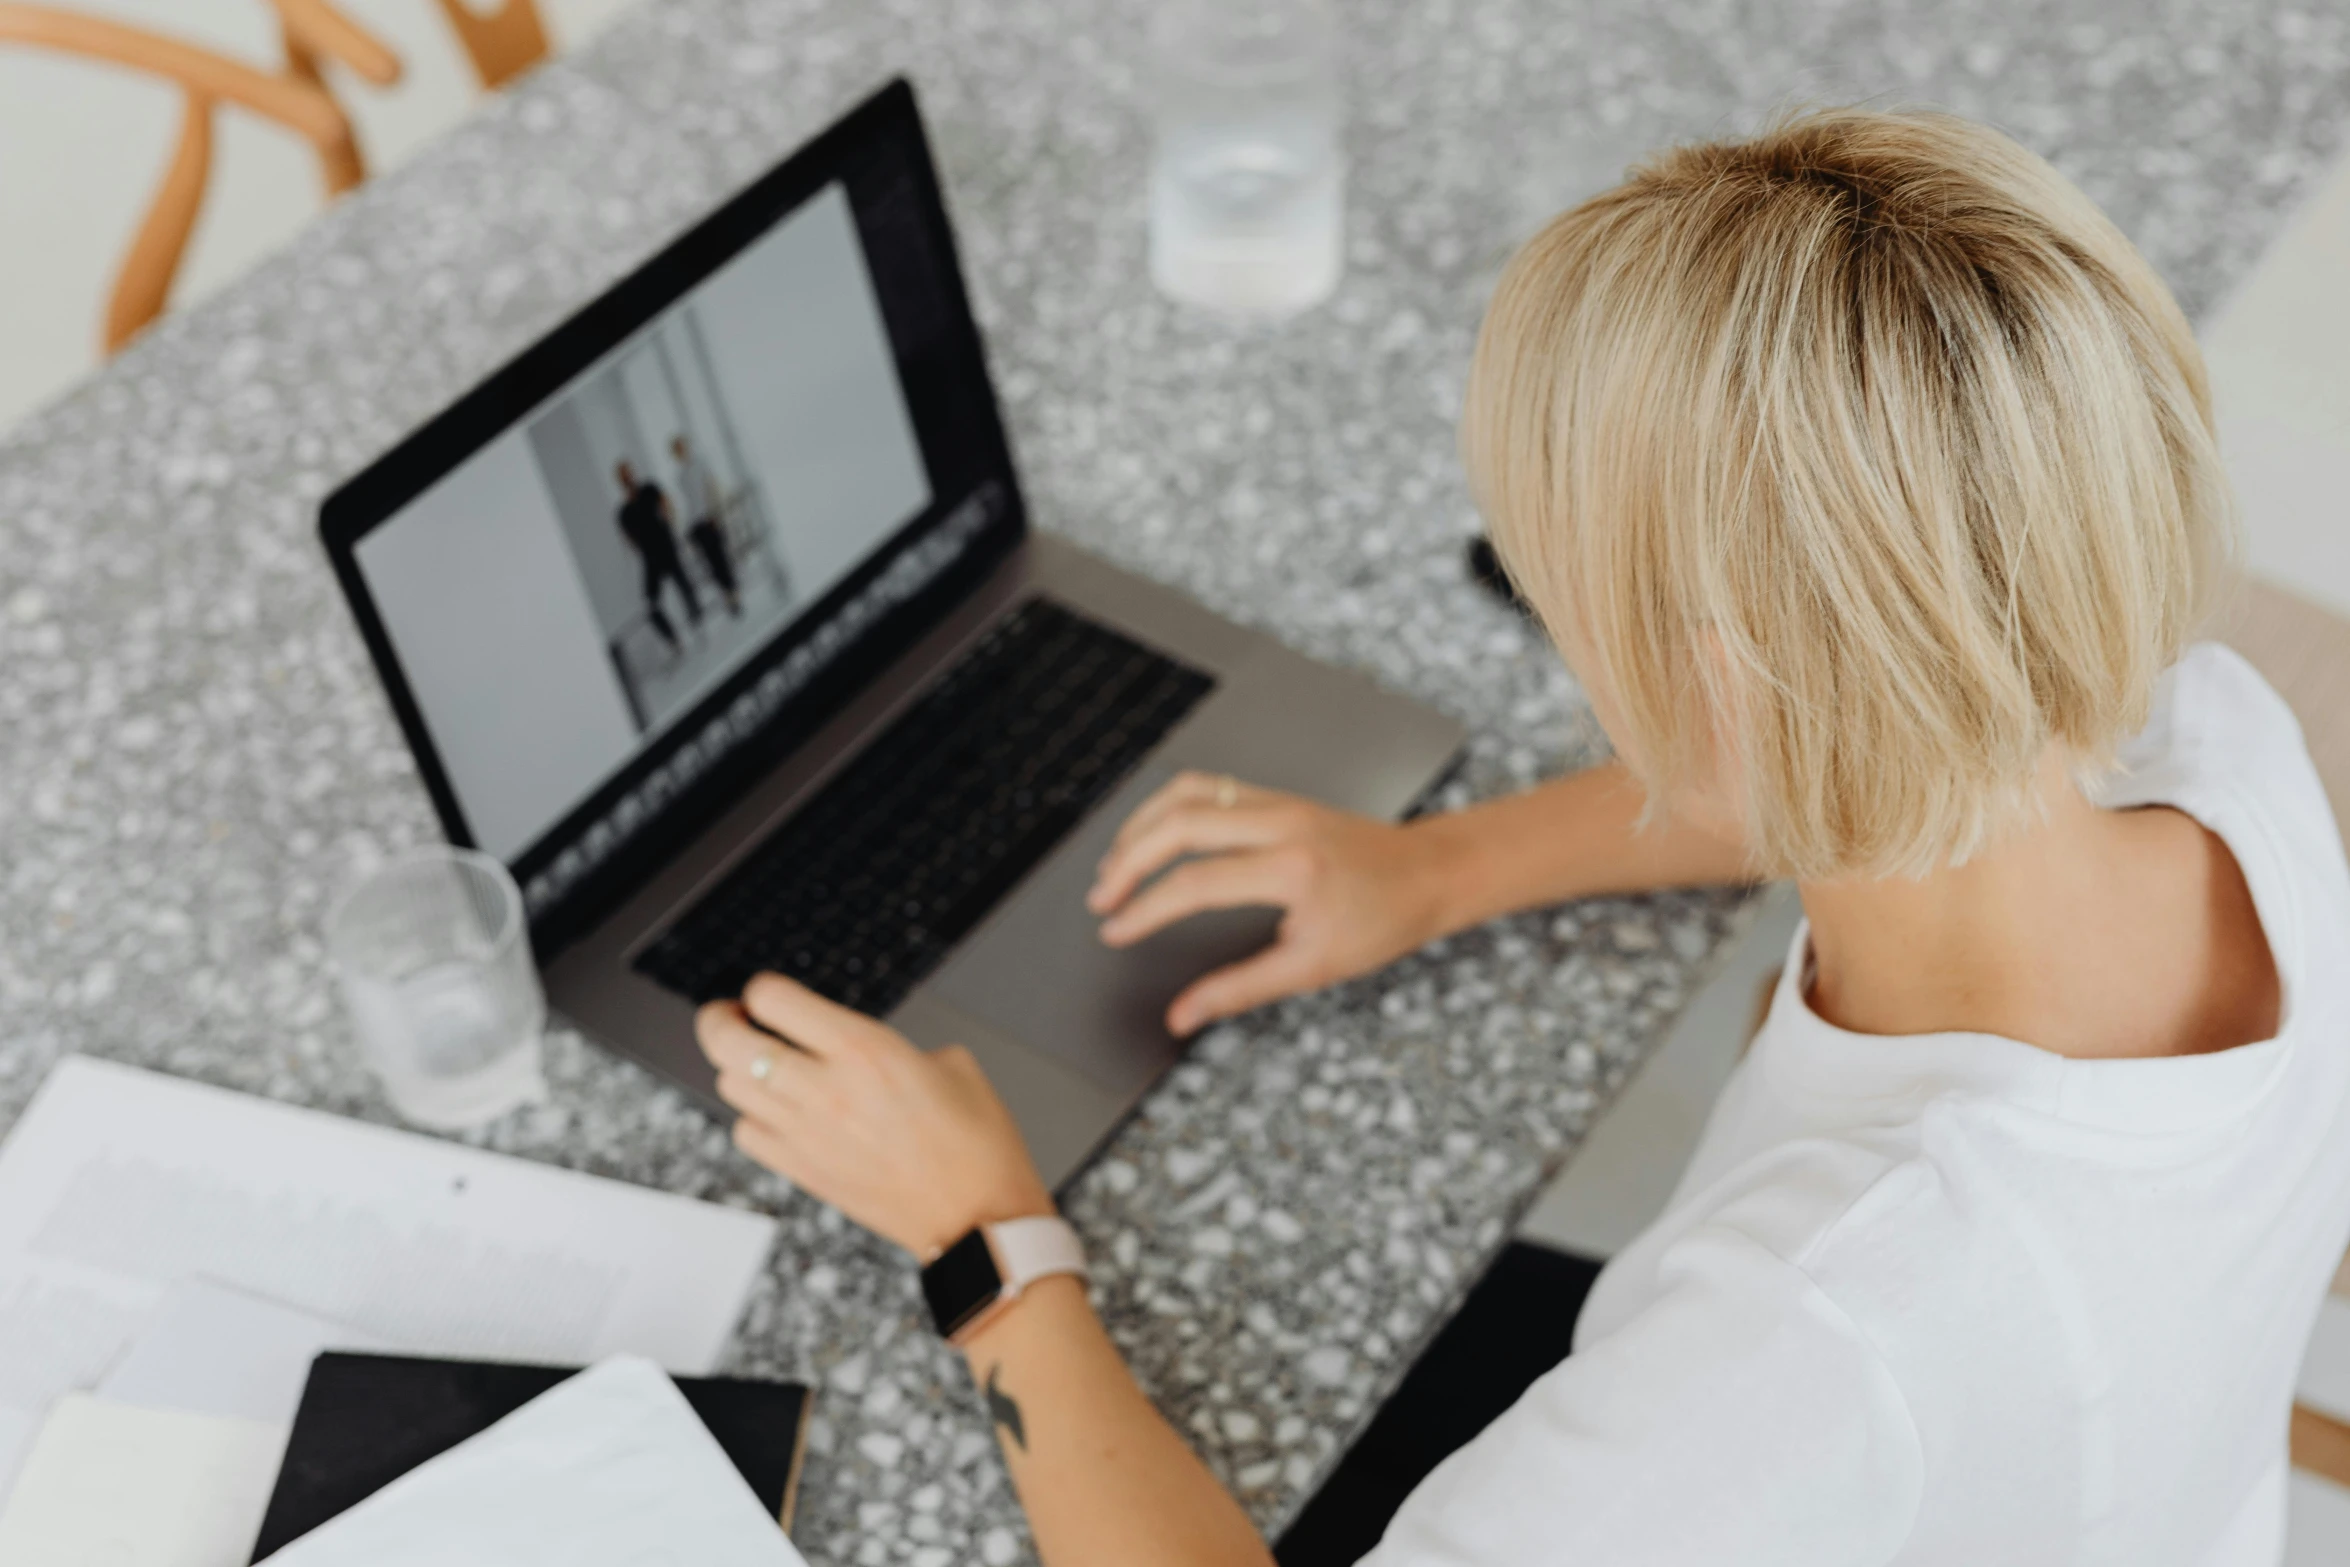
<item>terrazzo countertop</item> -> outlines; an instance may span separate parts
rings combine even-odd
[[[1930,101],[1997,120],[2052,157],[2112,211],[2199,314],[2247,264],[2336,145],[2350,94],[2350,23],[2273,3],[1533,3],[1529,0],[1349,0],[1349,275],[1332,304],[1279,328],[1235,329],[1161,303],[1143,281],[1142,0],[669,0],[637,11],[579,56],[542,70],[408,166],[360,191],[238,286],[169,322],[0,446],[0,1126],[12,1120],[59,1055],[77,1049],[379,1122],[391,1115],[354,1060],[325,978],[318,929],[327,899],[382,853],[432,836],[431,814],[313,538],[314,505],[339,481],[895,69],[919,84],[1039,523],[1462,717],[1476,737],[1456,796],[1489,796],[1593,759],[1601,743],[1575,688],[1534,635],[1462,580],[1459,547],[1473,527],[1451,431],[1480,302],[1513,240],[1653,141],[1746,125],[1789,100]],[[1295,1512],[1683,1002],[1742,913],[1733,893],[1602,901],[1498,923],[1352,985],[1212,1031],[1076,1187],[1069,1208],[1096,1255],[1101,1306],[1144,1384],[1271,1533]],[[472,1139],[489,1147],[780,1215],[782,1241],[744,1319],[730,1369],[821,1386],[797,1539],[815,1563],[1012,1563],[1030,1551],[979,1401],[922,1321],[908,1262],[742,1162],[702,1115],[634,1069],[562,1035],[550,1047],[553,1099]]]

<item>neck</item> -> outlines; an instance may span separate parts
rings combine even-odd
[[[2223,969],[2267,963],[2255,916],[2248,923],[2259,953],[2214,954],[2210,913],[2250,915],[2249,899],[2222,847],[2225,887],[2203,865],[2216,841],[2174,811],[2103,811],[2082,796],[2058,758],[2042,767],[2040,818],[1966,862],[1919,878],[1803,883],[1815,967],[1809,1001],[1821,1018],[1853,1032],[1894,1035],[1957,1031],[1999,1034],[2068,1056],[2097,1057],[2187,1053],[2265,1037],[2239,1002],[2215,1006],[2195,989],[2216,955]],[[2183,882],[2205,884],[2179,897]]]

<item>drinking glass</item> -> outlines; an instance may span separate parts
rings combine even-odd
[[[1328,0],[1165,0],[1154,16],[1151,63],[1156,135],[1150,202],[1150,268],[1156,286],[1175,299],[1231,314],[1278,317],[1326,299],[1338,282],[1342,265],[1344,175],[1335,19]]]
[[[402,1116],[425,1127],[456,1129],[482,1124],[545,1094],[539,1052],[547,1009],[532,958],[520,892],[500,861],[473,850],[437,845],[387,864],[342,899],[327,918],[327,945],[364,1057]]]

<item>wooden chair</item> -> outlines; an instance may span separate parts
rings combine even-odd
[[[55,50],[147,72],[177,82],[184,94],[180,140],[156,196],[119,270],[105,315],[104,346],[111,354],[161,314],[205,195],[212,157],[212,115],[216,102],[235,104],[303,135],[317,152],[325,191],[330,197],[352,188],[365,176],[364,164],[347,116],[323,84],[321,62],[333,58],[373,84],[397,82],[402,66],[390,49],[324,0],[272,0],[284,42],[285,63],[275,74],[171,37],[62,9],[0,0],[0,40]]]
[[[493,90],[540,62],[549,52],[548,38],[534,0],[501,0],[495,11],[477,10],[472,0],[436,0],[440,8],[468,54],[482,87]]]

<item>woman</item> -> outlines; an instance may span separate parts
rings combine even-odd
[[[2049,167],[1989,130],[1943,117],[1834,112],[1663,156],[1537,235],[1504,274],[1480,339],[1463,429],[1471,478],[1505,563],[1582,682],[1620,760],[1514,798],[1396,828],[1217,780],[1179,779],[1125,825],[1092,895],[1113,944],[1216,905],[1278,903],[1288,914],[1272,949],[1192,987],[1169,1016],[1178,1030],[1353,973],[1501,912],[1597,893],[1771,875],[1797,880],[1807,915],[1771,1010],[1664,1217],[1606,1269],[1578,1322],[1576,1352],[1404,1503],[1375,1563],[2272,1563],[2280,1554],[2287,1412],[2298,1351],[2350,1225],[2350,872],[2291,716],[2244,663],[2190,639],[2230,541],[2199,356],[2171,297],[2117,231]],[[967,1055],[923,1056],[885,1029],[768,976],[700,1021],[747,1152],[922,1257],[984,1223],[1052,1211],[1009,1122]],[[1007,1461],[1048,1564],[1265,1562],[1247,1522],[1133,1385],[1072,1278],[1052,1277],[985,1322],[964,1347],[1004,1426]]]

